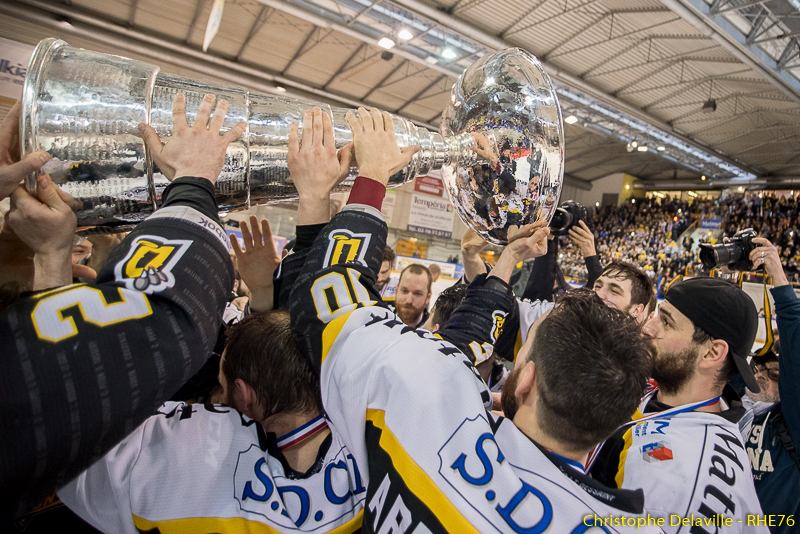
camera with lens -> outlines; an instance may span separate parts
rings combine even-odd
[[[700,244],[699,257],[704,267],[708,270],[724,266],[726,266],[733,270],[742,271],[749,271],[753,269],[753,263],[749,260],[750,253],[758,246],[752,242],[753,238],[757,237],[757,233],[752,228],[748,228],[736,233],[727,243],[716,245]]]
[[[552,234],[558,236],[567,235],[570,229],[575,226],[581,221],[587,221],[589,217],[589,211],[582,205],[572,200],[568,200],[563,203],[556,209],[549,226]]]

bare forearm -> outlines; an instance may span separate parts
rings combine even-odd
[[[470,255],[464,252],[463,256],[464,274],[465,278],[468,282],[474,280],[478,275],[486,273],[486,265],[478,254]]]
[[[261,312],[272,311],[274,304],[274,290],[272,286],[268,288],[256,290],[251,289],[251,294],[249,304],[250,310],[253,312]]]
[[[301,196],[299,203],[297,215],[297,225],[311,225],[315,224],[326,223],[330,221],[330,193],[317,196]]]
[[[506,248],[492,269],[489,275],[490,276],[499,278],[507,283],[509,283],[512,274],[518,259]]]
[[[45,254],[36,254],[34,257],[34,277],[33,290],[37,291],[40,290],[72,284],[72,272],[70,260],[70,250],[62,251]]]

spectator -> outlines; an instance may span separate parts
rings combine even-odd
[[[436,264],[431,264],[428,268],[432,278],[432,283],[435,283],[439,278],[441,274],[441,268]]]
[[[749,254],[755,267],[764,266],[766,274],[772,277],[774,287],[770,290],[774,298],[778,329],[781,341],[779,357],[769,356],[754,359],[754,369],[760,392],[748,391],[747,395],[755,402],[751,431],[744,438],[756,491],[765,514],[772,514],[800,516],[800,459],[797,452],[800,445],[800,392],[797,387],[800,382],[795,353],[800,350],[800,302],[785,275],[777,249],[766,238],[756,238],[752,241],[759,246]],[[786,524],[778,525],[773,523],[769,525],[772,533],[791,533],[797,528]]]
[[[428,313],[427,308],[431,295],[432,276],[427,267],[419,264],[411,264],[401,271],[396,291],[395,304],[395,310],[399,319],[405,324],[414,328],[422,326],[428,320]]]
[[[376,282],[376,289],[383,295],[390,279],[391,272],[393,268],[395,258],[395,254],[392,248],[386,245],[384,248],[381,265]]]

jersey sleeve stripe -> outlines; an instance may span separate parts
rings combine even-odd
[[[340,333],[352,313],[351,311],[333,320],[325,326],[322,336],[322,350],[321,363],[323,363]]]
[[[405,451],[397,438],[388,427],[385,422],[385,414],[384,410],[368,409],[366,417],[373,425],[381,430],[380,446],[389,456],[396,471],[402,478],[407,488],[414,494],[419,496],[448,532],[457,532],[461,534],[480,534],[478,530],[463,516],[425,472]]]
[[[618,488],[622,488],[622,484],[624,479],[624,468],[629,450],[632,445],[632,436],[633,428],[637,425],[634,425],[627,429],[623,436],[624,444],[619,457],[619,468],[615,478],[616,483]],[[644,416],[638,408],[632,417],[633,420],[640,419]]]

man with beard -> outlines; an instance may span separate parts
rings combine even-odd
[[[747,391],[747,396],[755,402],[753,424],[745,442],[756,489],[765,514],[800,515],[800,458],[796,449],[800,442],[800,408],[800,370],[797,365],[795,353],[800,342],[800,303],[785,275],[777,249],[766,239],[756,238],[752,241],[760,246],[751,251],[750,259],[756,266],[763,265],[766,274],[772,277],[774,287],[770,290],[774,299],[781,344],[779,357],[774,353],[754,358],[754,369],[760,392]],[[772,533],[786,533],[794,531],[796,526],[788,525],[785,520],[781,525],[774,523],[769,525]]]
[[[427,307],[431,297],[432,276],[427,267],[417,264],[411,264],[401,271],[396,291],[395,302],[395,312],[400,320],[408,326],[415,328],[422,326],[428,318]]]
[[[645,324],[643,332],[652,339],[655,349],[652,375],[659,385],[644,397],[630,423],[622,426],[603,446],[591,471],[593,477],[611,487],[644,489],[647,512],[665,519],[665,532],[677,532],[684,526],[704,526],[706,533],[725,523],[731,532],[767,532],[767,527],[747,525],[748,516],[761,514],[738,425],[745,412],[741,400],[727,381],[738,370],[749,389],[760,390],[746,358],[752,348],[757,328],[757,314],[753,302],[738,286],[719,279],[697,278],[685,281],[671,288],[656,315]],[[688,523],[676,520],[675,516],[687,518]]]

